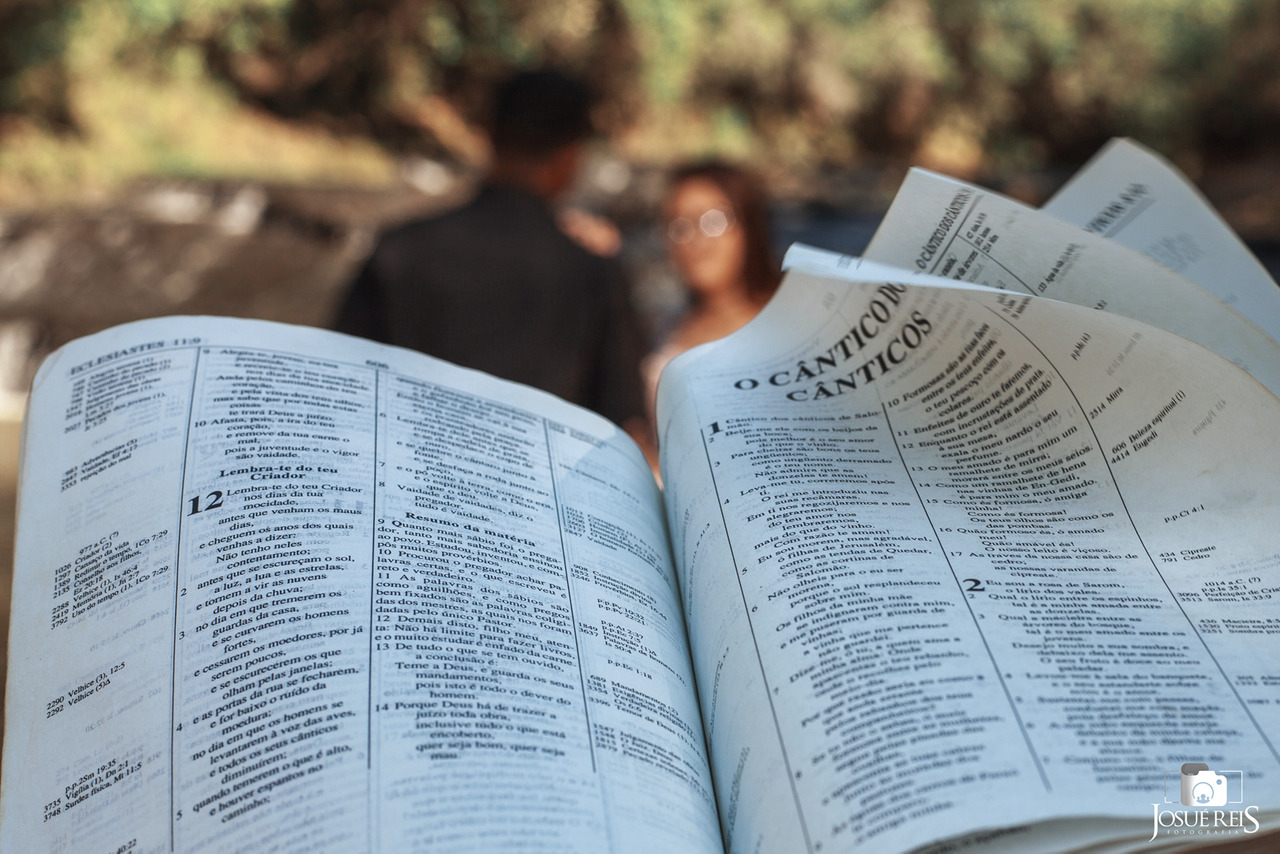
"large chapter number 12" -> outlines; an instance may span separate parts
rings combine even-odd
[[[201,506],[201,499],[199,495],[195,496],[190,499],[190,509],[188,515],[194,515],[203,511],[217,508],[222,506],[223,500],[223,492],[215,490],[208,494],[205,498],[206,504]]]

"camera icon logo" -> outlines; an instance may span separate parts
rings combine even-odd
[[[1209,769],[1206,763],[1184,763],[1181,767],[1181,801],[1184,806],[1197,807],[1224,806],[1227,802],[1227,782],[1225,777]]]

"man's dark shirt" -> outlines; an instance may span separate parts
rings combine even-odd
[[[562,233],[546,204],[535,195],[512,187],[489,185],[469,204],[436,217],[409,222],[384,234],[351,289],[335,326],[337,330],[420,351],[457,364],[544,389],[568,401],[591,408],[618,424],[644,413],[639,373],[640,335],[622,271],[615,261],[591,254]]]

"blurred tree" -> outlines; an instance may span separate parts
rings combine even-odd
[[[39,54],[29,51],[0,78],[0,90],[21,95],[0,113],[0,206],[38,206],[67,201],[98,200],[139,176],[192,176],[383,184],[394,174],[394,163],[368,137],[340,136],[249,107],[209,74],[200,47],[172,36],[177,12],[198,21],[197,11],[226,14],[229,3],[207,0],[172,4],[143,0],[67,0],[62,17],[43,20],[58,48]],[[51,73],[57,73],[59,101],[29,97]],[[266,6],[240,1],[238,7]],[[47,106],[61,104],[61,114]]]
[[[1198,143],[1207,124],[1229,104],[1254,115],[1280,115],[1275,94],[1262,103],[1254,99],[1259,89],[1240,89],[1241,78],[1276,81],[1280,68],[1274,0],[951,0],[749,0],[667,4],[629,0],[646,67],[650,102],[676,116],[732,114],[748,126],[754,145],[788,161],[845,163],[860,157],[902,162],[941,161],[954,169],[975,169],[991,160],[1013,166],[1079,161],[1112,134],[1131,134],[1170,151]]]
[[[464,126],[482,119],[485,95],[497,79],[515,67],[549,62],[584,74],[609,106],[601,120],[614,128],[625,119],[634,60],[628,41],[624,15],[615,0],[566,0],[550,4],[536,0],[219,0],[202,4],[183,4],[177,0],[128,0],[163,26],[158,32],[164,44],[196,44],[202,49],[209,72],[230,85],[243,100],[290,119],[322,122],[334,128],[371,135],[395,149],[468,157],[476,154]]]
[[[1260,150],[1276,153],[1275,141],[1280,133],[1280,2],[1251,2],[1239,9],[1227,44],[1209,53],[1205,60],[1205,79],[1212,81],[1209,91],[1198,92],[1197,96],[1205,105],[1196,130],[1203,154],[1229,156]],[[1205,84],[1192,79],[1188,85],[1197,90],[1205,88]]]
[[[66,44],[66,31],[78,5],[77,0],[0,0],[0,116],[22,114],[52,127],[67,130],[74,125],[69,106],[67,76],[62,57]]]
[[[1280,123],[1280,0],[746,0],[0,0],[0,116],[25,117],[49,128],[73,129],[90,110],[103,122],[103,109],[76,88],[87,74],[102,75],[104,65],[67,56],[68,32],[76,32],[75,49],[156,83],[178,81],[204,98],[225,97],[298,126],[372,139],[392,150],[471,161],[483,156],[474,131],[492,82],[512,68],[550,62],[583,73],[602,96],[601,123],[628,155],[657,162],[716,152],[767,160],[780,168],[916,162],[959,173],[1080,161],[1110,135],[1127,134],[1176,156],[1268,144]],[[128,28],[76,24],[86,18],[127,20]]]

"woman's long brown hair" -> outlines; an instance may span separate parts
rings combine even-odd
[[[672,191],[686,181],[696,179],[707,180],[720,189],[730,201],[737,223],[744,229],[745,249],[743,276],[749,294],[763,299],[772,295],[780,282],[781,274],[772,250],[769,221],[762,184],[754,174],[746,169],[720,160],[705,160],[678,168],[672,172],[670,186]]]

